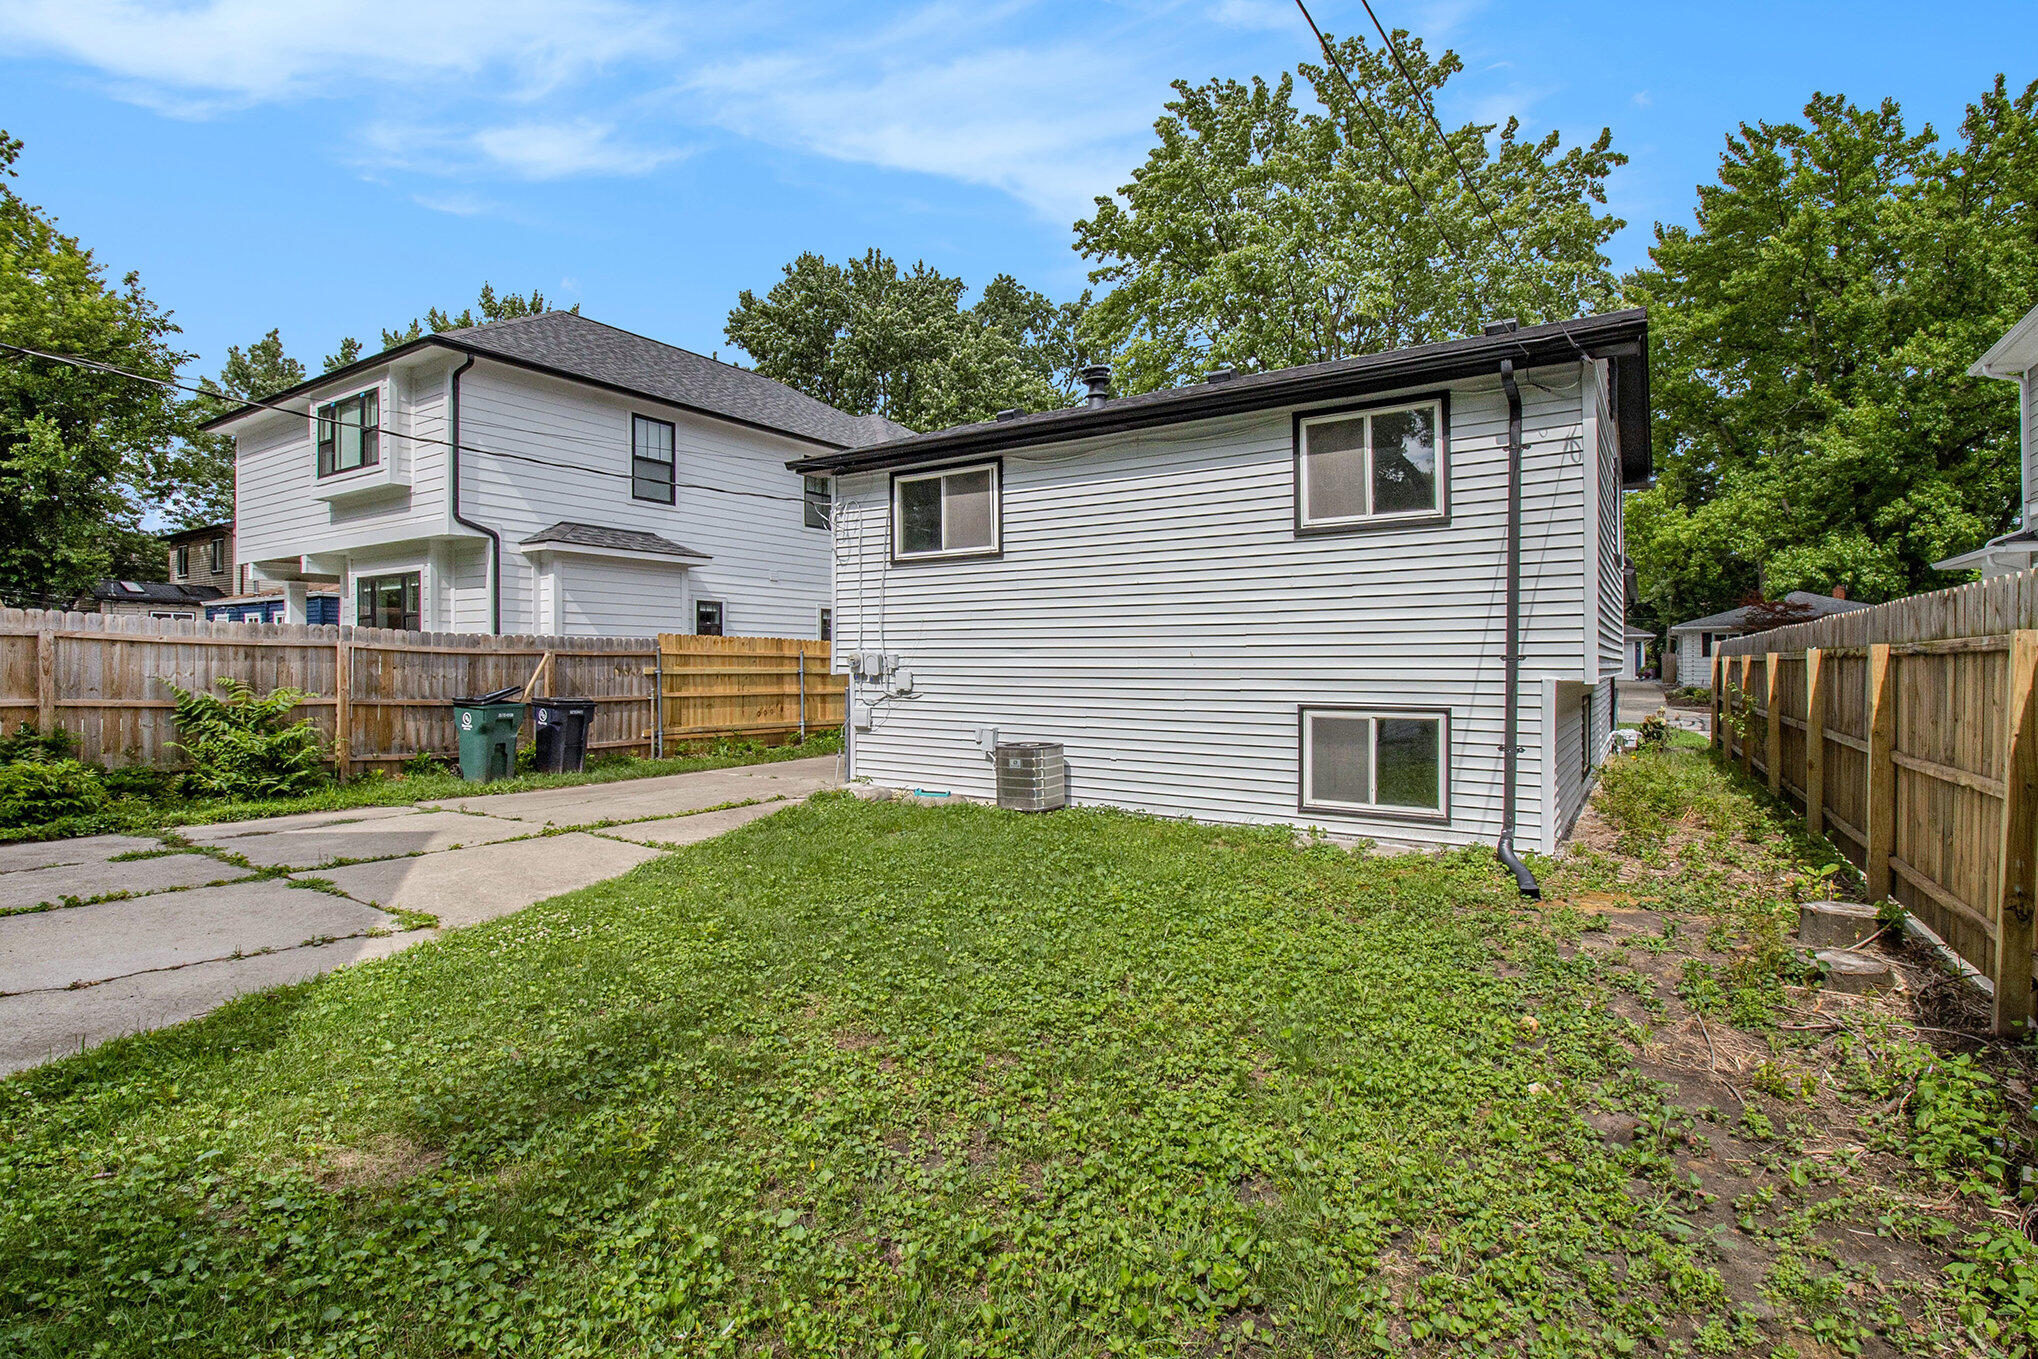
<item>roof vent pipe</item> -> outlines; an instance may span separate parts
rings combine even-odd
[[[1109,364],[1098,363],[1089,365],[1080,370],[1078,377],[1088,387],[1087,406],[1094,408],[1106,404],[1111,398],[1110,388],[1113,370]]]

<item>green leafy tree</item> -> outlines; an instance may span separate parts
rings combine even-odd
[[[0,350],[0,601],[60,605],[109,575],[160,579],[165,568],[161,547],[140,530],[134,478],[149,457],[180,435],[182,422],[178,404],[165,387]],[[0,341],[78,356],[169,381],[187,358],[167,342],[178,328],[143,292],[136,273],[111,286],[91,251],[58,230],[53,219],[21,198],[9,183],[23,143],[0,132]]]
[[[420,338],[425,334],[467,328],[491,322],[538,314],[550,309],[547,298],[535,289],[527,295],[512,293],[500,296],[485,280],[475,304],[456,314],[432,306],[422,318],[414,318],[406,328],[382,330],[382,349],[393,348]],[[357,361],[363,353],[363,344],[352,336],[342,340],[339,352],[324,358],[325,371],[330,371]],[[578,303],[567,309],[578,314]]]
[[[1449,132],[1449,153],[1428,124],[1419,94],[1433,97],[1463,65],[1453,51],[1432,60],[1416,38],[1394,35],[1415,83],[1405,80],[1387,52],[1356,37],[1332,44],[1360,97],[1326,66],[1298,65],[1317,107],[1297,107],[1295,79],[1175,83],[1176,96],[1155,126],[1157,144],[1116,199],[1098,197],[1094,214],[1075,225],[1077,251],[1097,264],[1090,281],[1110,288],[1088,312],[1084,336],[1095,349],[1116,353],[1120,387],[1136,393],[1196,379],[1212,365],[1272,369],[1476,333],[1483,321],[1508,315],[1530,324],[1602,309],[1616,299],[1615,281],[1601,247],[1624,223],[1601,210],[1606,176],[1624,161],[1604,129],[1592,144],[1561,149],[1558,133],[1524,141],[1517,119],[1501,127],[1471,122]],[[1451,151],[1478,192],[1466,188]]]
[[[1858,598],[1881,599],[1954,582],[1930,567],[2004,529],[2019,502],[2014,393],[2008,384],[1969,377],[1966,368],[2038,299],[2038,83],[2012,98],[2001,79],[1965,116],[1957,145],[1943,149],[1931,127],[1910,131],[1893,100],[1865,109],[1839,96],[1815,95],[1800,122],[1743,124],[1727,141],[1717,183],[1699,186],[1695,227],[1658,227],[1650,266],[1625,280],[1630,295],[1651,307],[1658,481],[1629,500],[1628,540],[1653,620],[1664,624],[1792,590],[1846,587]]]
[[[762,298],[746,288],[728,318],[725,335],[753,358],[757,371],[853,414],[876,413],[914,429],[927,429],[990,418],[1003,408],[1037,410],[1066,405],[1086,355],[1076,331],[1089,296],[1062,305],[1002,274],[991,282],[973,306],[964,307],[965,283],[919,262],[906,271],[880,250],[873,249],[841,266],[809,252],[784,267],[784,277]]]
[[[196,426],[248,403],[266,398],[306,380],[305,365],[285,353],[278,330],[245,347],[231,346],[218,377],[200,379],[201,393],[185,403],[184,413],[192,432],[146,459],[142,487],[152,501],[180,528],[230,521],[234,517],[235,453],[232,438],[196,433]]]

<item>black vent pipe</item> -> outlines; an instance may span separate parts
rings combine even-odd
[[[455,523],[487,536],[490,546],[490,608],[491,634],[501,634],[500,603],[501,557],[500,536],[496,531],[462,516],[460,508],[460,382],[462,375],[476,363],[476,357],[470,354],[452,374],[450,388],[449,433],[450,482],[449,493],[451,516]]]
[[[1496,849],[1498,860],[1513,873],[1523,898],[1537,901],[1542,897],[1538,882],[1514,849],[1518,755],[1518,720],[1520,647],[1522,474],[1523,448],[1522,402],[1511,359],[1501,361],[1500,378],[1508,405],[1508,449],[1505,644],[1502,826]]]

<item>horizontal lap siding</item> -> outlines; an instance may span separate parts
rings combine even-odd
[[[1066,742],[1072,798],[1207,819],[1278,821],[1348,831],[1460,840],[1492,835],[1498,824],[1504,605],[1505,406],[1493,380],[1453,390],[1451,524],[1356,535],[1295,537],[1289,412],[1239,417],[1097,442],[1091,455],[1067,459],[1071,446],[1005,457],[1002,560],[890,566],[886,476],[842,477],[837,488],[837,649],[896,652],[913,675],[914,695],[882,701],[872,730],[855,732],[856,775],[887,783],[991,796],[991,767],[975,744],[975,728]],[[1446,706],[1452,713],[1453,823],[1442,830],[1400,821],[1337,819],[1297,811],[1296,706],[1309,702]],[[1525,671],[1577,677],[1584,643],[1581,609],[1584,551],[1577,395],[1526,389]],[[1525,683],[1522,710],[1524,835],[1540,824],[1540,684]]]
[[[786,468],[786,460],[816,451],[812,445],[484,362],[462,379],[462,442],[576,466],[580,471],[470,453],[463,465],[463,504],[467,515],[503,533],[504,630],[535,626],[535,570],[517,546],[521,540],[561,520],[658,534],[711,558],[684,569],[694,597],[723,600],[730,633],[814,637],[820,608],[828,601],[829,535],[804,526],[800,478]],[[677,491],[674,505],[634,499],[629,481],[632,413],[670,421],[675,425]],[[646,635],[679,627],[668,599],[646,597],[635,610],[611,593],[603,603],[612,627]],[[590,559],[569,558],[560,601],[571,617],[573,582]],[[652,568],[671,581],[681,574],[668,568]]]
[[[692,628],[683,570],[644,563],[588,558],[564,558],[558,564],[561,632],[571,635],[619,635],[647,625],[662,633],[690,632]]]

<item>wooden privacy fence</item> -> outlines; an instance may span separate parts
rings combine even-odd
[[[727,734],[780,740],[841,726],[845,719],[846,677],[831,672],[831,644],[824,640],[758,637],[710,637],[662,633],[657,640],[661,749]]]
[[[1713,661],[1713,746],[1801,810],[1813,832],[1823,833],[1864,872],[1871,901],[1893,897],[1993,983],[1996,1029],[2008,1033],[2033,1016],[2033,912],[2038,900],[2038,572],[2027,572],[1727,641]]]

